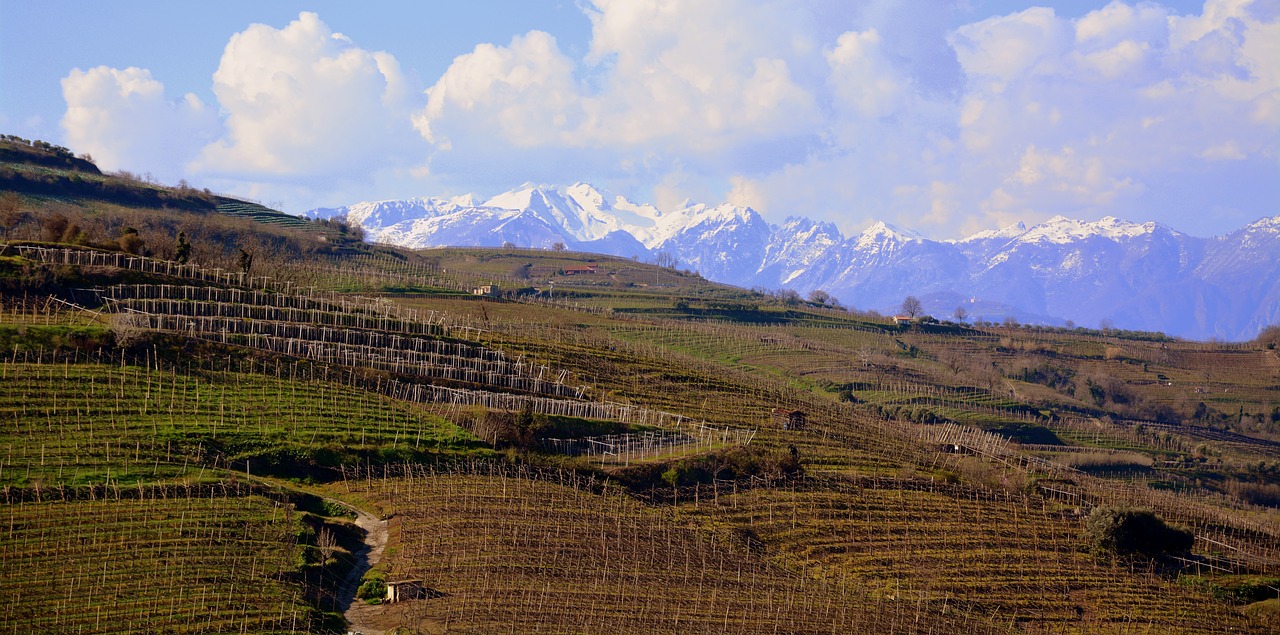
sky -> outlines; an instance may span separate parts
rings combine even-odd
[[[293,213],[367,200],[474,193],[486,198],[529,182],[568,185],[580,180],[670,212],[689,202],[749,205],[773,223],[794,215],[833,222],[848,234],[881,219],[941,239],[1061,215],[1093,221],[1104,216],[1159,222],[1199,237],[1226,233],[1258,218],[1280,214],[1280,0],[1014,2],[1010,0],[548,0],[445,2],[221,2],[0,0],[0,132],[51,141],[92,156],[106,170],[124,170],[252,198]]]

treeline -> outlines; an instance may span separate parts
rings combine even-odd
[[[32,195],[98,200],[125,206],[156,208],[171,208],[202,212],[212,212],[216,206],[216,197],[210,191],[191,188],[167,188],[150,185],[131,174],[104,176],[97,172],[83,174],[79,171],[28,171],[7,164],[0,166],[0,189]]]
[[[69,244],[111,250],[256,274],[287,264],[326,254],[342,247],[317,240],[315,235],[301,230],[277,227],[223,214],[198,214],[168,209],[89,209],[69,203],[55,202],[33,205],[28,201],[20,201],[12,213],[0,210],[0,217],[7,240],[15,242],[37,242]],[[0,207],[7,207],[11,196],[0,201]]]
[[[2,134],[0,138],[0,162],[26,163],[98,174],[102,174],[89,156],[77,157],[67,148],[40,140],[31,141],[15,135]]]

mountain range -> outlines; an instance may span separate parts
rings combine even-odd
[[[579,183],[569,186],[526,185],[481,202],[473,196],[377,201],[309,211],[310,218],[342,216],[364,228],[368,239],[412,248],[513,245],[545,248],[563,242],[571,250],[650,259],[659,254],[678,259],[680,268],[695,270],[708,279],[744,287],[787,288],[806,294],[819,288],[849,307],[893,313],[907,295],[919,297],[927,313],[947,319],[963,308],[969,319],[1091,326],[1112,325],[1119,328],[1158,331],[1186,338],[1252,339],[1265,325],[1280,322],[1280,216],[1264,218],[1230,234],[1209,238],[1194,237],[1153,222],[1140,224],[1108,217],[1092,223],[1058,216],[1030,228],[1022,223],[956,240],[935,240],[879,221],[858,235],[844,236],[835,225],[793,216],[774,226],[748,206],[691,204],[668,213]]]

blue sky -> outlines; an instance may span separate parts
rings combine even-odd
[[[668,210],[687,200],[752,205],[775,223],[790,214],[830,220],[850,232],[881,218],[941,238],[1059,214],[1092,220],[1108,214],[1139,221],[1156,220],[1197,235],[1217,234],[1280,211],[1280,0],[1138,3],[899,0],[782,2],[619,0],[374,3],[217,2],[0,2],[0,131],[51,140],[92,155],[107,169],[125,169],[253,197],[294,212],[370,199],[475,192],[485,197],[530,181],[568,184],[581,179]]]

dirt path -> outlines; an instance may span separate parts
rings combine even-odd
[[[356,525],[366,531],[365,546],[355,553],[356,565],[347,576],[338,595],[338,607],[344,614],[349,623],[349,631],[365,635],[383,635],[384,631],[374,626],[374,619],[380,612],[378,607],[355,601],[355,595],[361,579],[367,571],[380,561],[388,538],[388,523],[360,510],[347,506],[357,514]],[[339,500],[333,502],[341,504]]]

